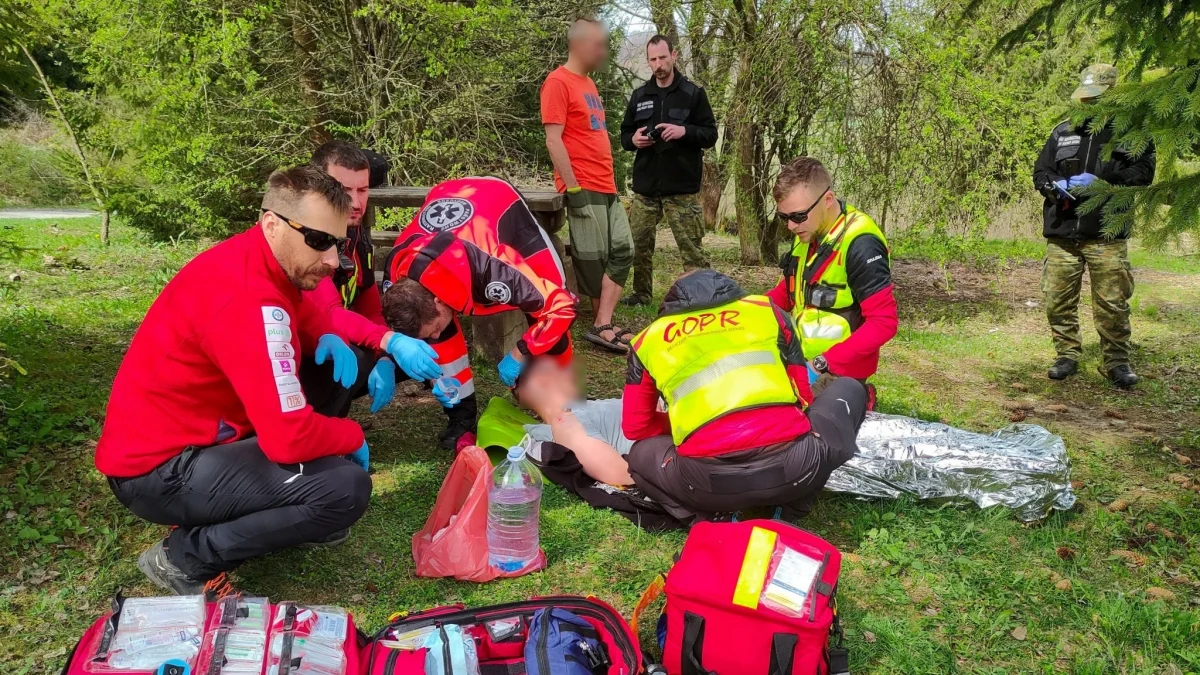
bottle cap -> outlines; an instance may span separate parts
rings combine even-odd
[[[525,454],[525,449],[519,446],[515,446],[510,448],[508,452],[507,457],[510,461],[517,461],[523,458]]]

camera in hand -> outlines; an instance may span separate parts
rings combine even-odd
[[[651,140],[655,142],[662,141],[663,128],[654,127],[647,125],[643,130],[643,135]]]

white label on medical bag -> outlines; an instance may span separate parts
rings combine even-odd
[[[286,311],[282,308],[277,306],[262,306],[261,309],[264,324],[278,323],[290,326],[290,317]]]
[[[815,560],[796,551],[785,547],[779,562],[763,594],[763,599],[788,609],[798,614],[802,613],[806,599],[812,588],[821,565],[820,561]]]

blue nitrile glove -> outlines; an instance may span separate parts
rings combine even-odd
[[[424,341],[412,338],[396,332],[389,340],[386,349],[396,362],[411,379],[422,381],[436,379],[442,375],[442,369],[436,362],[437,354],[435,350]]]
[[[503,384],[508,387],[513,387],[523,368],[523,364],[514,358],[510,352],[498,365],[499,376]]]
[[[461,387],[461,383],[455,378],[440,378],[434,383],[432,391],[434,397],[444,408],[451,408],[459,402],[453,400],[458,394],[457,390]],[[454,387],[455,391],[453,394],[448,394],[442,390],[443,382],[448,386]]]
[[[808,379],[810,386],[816,383],[820,376],[820,374],[812,368],[811,364],[806,363],[806,367],[808,375]]]
[[[369,450],[367,442],[364,441],[363,445],[356,451],[346,456],[347,459],[360,466],[365,471],[369,471]]]
[[[1094,174],[1088,173],[1083,173],[1072,177],[1068,180],[1068,185],[1070,188],[1083,187],[1087,187],[1098,178]]]
[[[322,365],[328,357],[333,356],[334,379],[347,389],[353,386],[358,376],[358,360],[353,350],[339,337],[333,334],[325,334],[320,337],[314,355],[316,365]]]
[[[368,382],[368,392],[372,398],[371,413],[375,414],[392,400],[395,392],[395,364],[389,359],[385,357],[379,359],[369,375]]]

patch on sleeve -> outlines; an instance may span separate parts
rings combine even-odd
[[[290,317],[287,311],[278,306],[261,306],[264,328],[264,335],[282,411],[289,412],[303,409],[307,404],[297,376],[296,351],[291,341],[293,337],[290,327]]]

